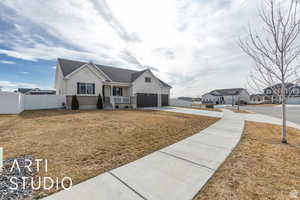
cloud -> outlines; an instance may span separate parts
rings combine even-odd
[[[29,72],[24,72],[26,71],[20,73],[24,74],[29,74]]]
[[[1,87],[3,91],[13,91],[19,88],[39,88],[39,86],[35,84],[29,83],[19,82],[3,81],[5,80],[1,81],[0,79],[0,87]]]
[[[15,64],[17,63],[13,61],[1,60],[0,59],[0,63],[7,64]]]
[[[210,90],[218,88],[244,87],[249,72],[253,63],[242,53],[237,44],[238,37],[243,35],[245,27],[251,20],[251,24],[259,24],[257,18],[257,7],[261,4],[260,0],[247,1],[233,0],[166,0],[162,1],[158,0],[147,1],[135,0],[122,1],[118,0],[83,0],[45,1],[1,0],[0,5],[0,20],[8,23],[6,31],[0,32],[0,42],[6,48],[0,49],[0,53],[21,59],[34,61],[45,60],[54,60],[58,57],[88,61],[92,60],[96,63],[136,69],[142,69],[146,66],[151,66],[157,76],[173,86],[172,95],[177,96],[187,95],[198,96]]]

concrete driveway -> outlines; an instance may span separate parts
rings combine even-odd
[[[282,117],[281,110],[281,106],[243,106],[240,108],[246,110],[261,114],[268,115],[274,117],[280,118]],[[300,106],[294,105],[288,105],[287,108],[287,120],[295,123],[300,124]]]

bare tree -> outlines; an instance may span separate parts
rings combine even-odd
[[[299,2],[296,0],[283,1],[279,2],[275,0],[264,0],[264,6],[259,11],[259,16],[262,23],[261,31],[254,31],[250,27],[246,38],[239,40],[239,45],[246,54],[252,58],[255,64],[254,71],[251,75],[251,84],[257,88],[267,87],[271,87],[276,94],[282,99],[282,124],[281,143],[287,143],[286,130],[286,96],[290,89],[285,87],[290,83],[294,83],[298,80],[298,72],[300,65],[295,62],[300,57],[300,46],[299,41],[300,29],[299,6]],[[272,87],[278,83],[281,85],[280,89]]]

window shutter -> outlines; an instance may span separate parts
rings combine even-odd
[[[80,84],[81,83],[77,82],[77,94],[80,94],[80,87],[79,89]]]
[[[92,84],[93,95],[94,93],[95,95],[95,84]]]

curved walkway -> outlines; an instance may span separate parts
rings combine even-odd
[[[136,199],[163,200],[169,199],[176,200],[187,200],[192,199],[205,184],[227,157],[238,143],[242,134],[244,126],[244,117],[227,110],[220,113],[190,109],[174,108],[164,108],[165,111],[177,112],[201,115],[214,116],[222,117],[222,119],[206,129],[177,143],[155,152],[138,160],[105,173],[74,186],[71,190],[59,192],[44,199],[47,200],[108,200],[125,199],[132,200]]]

